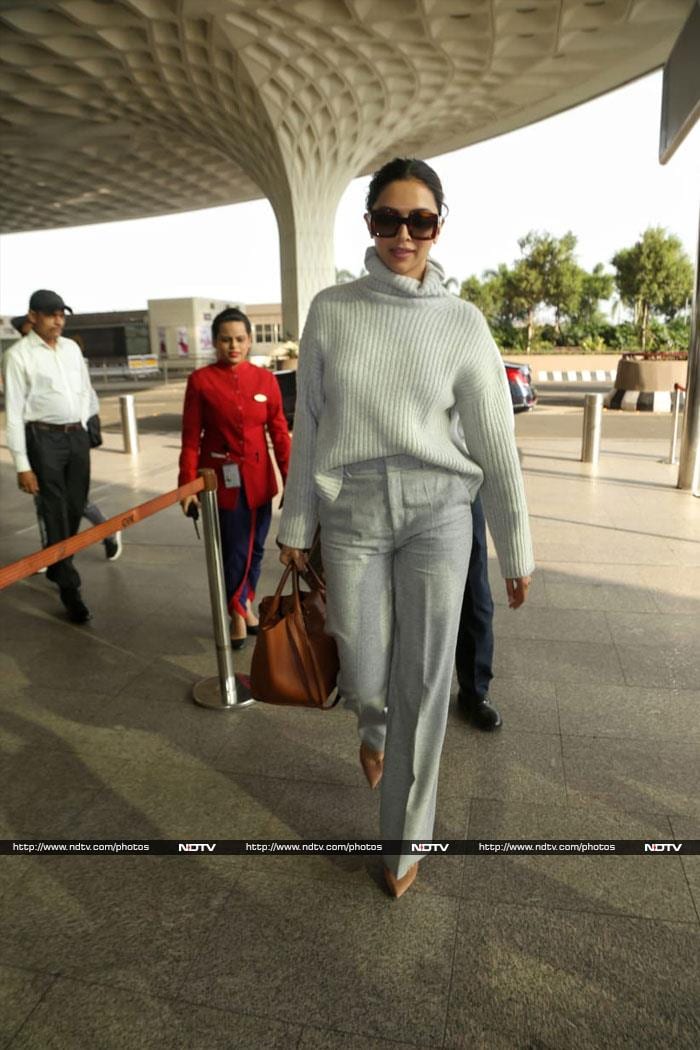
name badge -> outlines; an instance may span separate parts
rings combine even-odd
[[[268,400],[267,396],[261,393],[259,393],[254,395],[254,400],[258,402],[265,402]]]
[[[237,464],[231,463],[227,463],[222,466],[222,471],[225,488],[235,488],[240,487],[241,483],[239,467]]]

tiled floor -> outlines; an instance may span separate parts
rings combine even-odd
[[[397,903],[384,895],[378,862],[356,857],[24,857],[0,858],[0,1050],[115,1050],[119,1048],[371,1050],[445,1047],[451,1050],[637,1050],[641,1045],[695,1048],[699,1043],[697,964],[700,942],[700,857],[429,857],[410,893]],[[609,440],[598,470],[577,463],[578,440],[529,437],[527,419],[518,422],[539,567],[528,606],[515,614],[506,608],[502,583],[494,574],[497,650],[493,697],[505,719],[499,734],[478,734],[451,708],[441,770],[436,837],[650,839],[669,841],[700,837],[700,501],[674,490],[664,442]],[[340,708],[328,713],[259,707],[216,713],[191,703],[192,683],[216,671],[202,545],[176,507],[125,532],[124,557],[109,565],[99,545],[78,558],[94,620],[84,629],[63,621],[52,587],[38,575],[1,595],[0,837],[243,838],[376,837],[379,797],[367,789],[358,765],[353,719]],[[172,388],[169,410],[143,430],[138,460],[121,455],[118,435],[106,426],[107,448],[95,454],[93,494],[110,514],[174,486],[178,440],[172,429],[180,390]],[[16,489],[6,450],[0,449],[3,561],[36,547],[29,503]],[[260,591],[267,594],[278,573],[272,538]],[[240,670],[248,666],[249,647],[234,656]]]

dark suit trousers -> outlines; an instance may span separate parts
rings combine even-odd
[[[31,423],[26,426],[27,452],[31,467],[38,479],[47,543],[51,545],[72,536],[77,532],[89,490],[90,470],[90,446],[87,431],[81,430],[66,433],[34,427]],[[48,567],[47,578],[58,584],[59,588],[79,588],[81,580],[70,556]]]
[[[455,660],[460,691],[467,702],[485,699],[488,693],[489,684],[493,676],[492,669],[494,644],[493,627],[493,615],[494,607],[488,577],[486,527],[483,508],[478,497],[472,506],[473,540],[461,613]]]

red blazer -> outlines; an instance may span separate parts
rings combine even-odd
[[[182,446],[179,464],[179,486],[196,479],[199,467],[210,467],[216,470],[218,481],[218,503],[224,510],[236,507],[239,489],[224,487],[222,467],[226,461],[238,464],[247,500],[251,509],[265,505],[278,491],[272,462],[267,449],[266,427],[270,434],[277,462],[284,482],[287,476],[291,445],[287,424],[283,414],[281,392],[273,374],[244,360],[234,370],[227,364],[212,364],[194,371],[188,379],[182,417]]]

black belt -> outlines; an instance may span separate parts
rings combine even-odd
[[[74,423],[58,424],[41,421],[30,421],[29,425],[36,427],[36,428],[60,432],[68,432],[77,431],[82,429],[82,424],[79,422]]]

